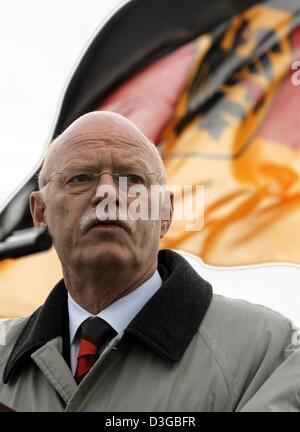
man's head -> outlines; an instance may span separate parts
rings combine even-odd
[[[127,174],[137,174],[147,182],[149,213],[150,215],[150,186],[165,182],[165,174],[163,164],[155,147],[139,130],[134,124],[118,114],[107,112],[92,112],[79,118],[52,143],[47,151],[39,180],[40,191],[33,192],[30,198],[31,212],[36,226],[46,225],[51,234],[64,271],[77,271],[81,268],[116,269],[116,266],[125,266],[147,271],[147,266],[155,266],[160,240],[168,230],[171,220],[163,220],[161,216],[156,220],[115,221],[117,224],[99,223],[99,210],[105,198],[115,203],[117,210],[117,217],[123,198],[119,196],[119,190],[112,173]],[[172,198],[165,197],[169,202],[163,204],[172,210]],[[91,173],[90,184],[86,180],[86,173]],[[139,176],[131,177],[134,182],[139,183]],[[129,197],[126,203],[129,207],[133,199]],[[104,196],[103,189],[108,191]]]

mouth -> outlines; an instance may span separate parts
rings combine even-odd
[[[92,229],[105,229],[103,230],[112,229],[123,228],[121,224],[117,221],[107,219],[109,220],[99,221],[101,220],[93,221],[88,225],[86,232],[87,232]]]

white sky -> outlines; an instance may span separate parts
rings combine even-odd
[[[0,108],[1,130],[0,153],[0,211],[8,199],[35,170],[41,159],[44,148],[48,141],[56,117],[60,99],[71,74],[85,47],[110,12],[122,2],[118,0],[1,0],[0,5]],[[300,268],[293,266],[265,266],[243,270],[215,270],[192,260],[202,275],[212,283],[216,291],[230,296],[244,298],[252,302],[264,304],[290,317],[300,325]]]
[[[92,37],[111,11],[123,1],[117,0],[50,0],[46,1],[34,0],[1,0],[0,5],[0,108],[1,130],[0,153],[0,211],[6,201],[35,169],[39,162],[53,126],[61,96],[75,66]]]

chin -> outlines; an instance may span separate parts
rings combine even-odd
[[[92,267],[98,268],[103,267],[108,270],[110,266],[115,269],[119,266],[128,265],[130,259],[130,255],[128,250],[119,246],[113,245],[104,245],[96,249],[98,250],[93,250],[84,261],[88,263]]]

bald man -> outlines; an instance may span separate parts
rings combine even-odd
[[[285,349],[290,345],[294,331],[289,321],[278,314],[262,307],[212,294],[211,285],[201,278],[181,256],[170,250],[159,250],[159,242],[169,228],[173,212],[173,195],[165,191],[165,174],[163,164],[155,147],[133,124],[120,115],[107,112],[93,112],[80,117],[52,143],[46,153],[39,179],[39,190],[31,193],[30,206],[35,226],[46,226],[51,234],[63,270],[63,279],[58,282],[43,305],[29,317],[5,321],[5,345],[0,346],[0,370],[3,381],[0,387],[0,402],[4,409],[23,411],[240,411],[281,364],[290,351]],[[157,217],[152,217],[153,200],[159,192]],[[141,217],[140,207],[147,208],[147,217]],[[138,196],[134,192],[139,191],[139,205],[135,205]]]

